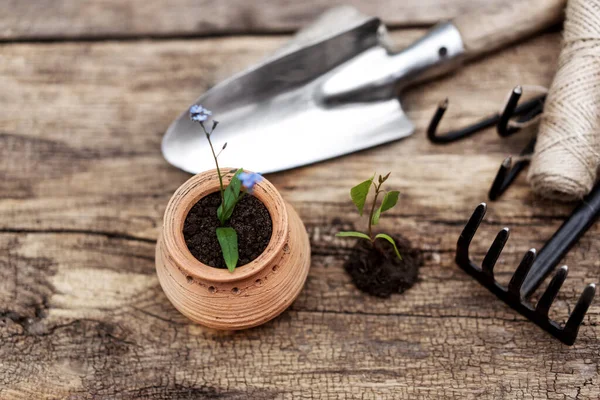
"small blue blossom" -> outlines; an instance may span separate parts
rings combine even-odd
[[[251,173],[241,172],[238,176],[239,179],[248,192],[248,193],[252,193],[255,185],[263,180],[263,176],[258,173]]]
[[[191,106],[189,111],[191,120],[197,122],[203,122],[207,120],[212,114],[213,113],[209,110],[200,105],[194,105],[192,106]]]

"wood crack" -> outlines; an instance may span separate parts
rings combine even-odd
[[[519,322],[528,321],[527,319],[523,318],[518,314],[515,314],[514,318],[506,318],[493,316],[477,315],[478,316],[453,314],[445,315],[414,314],[408,313],[381,313],[375,312],[353,311],[322,310],[299,310],[295,309],[293,310],[299,313],[312,313],[319,314],[342,315],[357,315],[381,317],[391,317],[414,318],[441,319],[462,319],[485,320],[493,320],[511,322]]]
[[[116,239],[154,244],[156,243],[156,239],[152,239],[134,236],[132,235],[115,232],[105,231],[98,231],[82,229],[40,229],[38,230],[34,229],[4,228],[0,228],[0,234],[73,234],[78,234],[100,236],[104,236],[111,239]]]

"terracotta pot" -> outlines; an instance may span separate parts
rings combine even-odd
[[[232,272],[203,264],[190,253],[184,240],[183,229],[185,218],[192,207],[200,199],[218,190],[219,184],[216,169],[196,175],[180,186],[170,200],[165,212],[163,227],[157,243],[155,261],[159,281],[168,298],[179,311],[193,321],[212,328],[227,330],[237,330],[253,327],[269,321],[289,307],[299,294],[307,277],[310,264],[310,245],[304,225],[293,208],[285,202],[272,184],[265,179],[255,187],[254,194],[267,208],[271,216],[273,229],[271,239],[264,252],[252,262],[238,267]]]

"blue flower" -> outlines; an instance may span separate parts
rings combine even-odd
[[[189,111],[191,120],[197,122],[203,122],[207,120],[212,114],[213,113],[209,110],[200,105],[194,105],[192,106],[191,106]]]
[[[241,172],[238,176],[242,184],[246,189],[248,193],[252,193],[255,185],[263,180],[263,176],[258,173],[251,173]]]

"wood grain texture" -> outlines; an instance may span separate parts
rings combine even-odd
[[[555,399],[596,398],[600,390],[600,305],[593,303],[574,347],[565,347],[513,312],[453,264],[455,241],[472,210],[484,197],[504,155],[518,152],[530,138],[525,132],[505,141],[489,131],[451,146],[434,146],[425,141],[424,130],[440,98],[451,97],[445,128],[457,127],[499,108],[508,91],[517,83],[549,85],[559,50],[559,34],[548,34],[468,66],[451,77],[421,86],[406,94],[403,106],[418,128],[414,136],[400,142],[268,177],[298,212],[307,227],[312,247],[312,267],[304,290],[289,310],[261,327],[226,335],[191,323],[174,309],[159,287],[154,268],[154,249],[165,207],[174,190],[190,176],[169,166],[160,155],[160,138],[168,125],[199,93],[280,45],[286,37],[252,37],[189,41],[14,44],[0,45],[0,245],[0,399],[56,398],[103,399],[227,398],[231,399],[314,398],[416,399],[460,398]],[[375,171],[392,171],[388,186],[401,191],[400,206],[383,216],[380,229],[406,236],[426,256],[419,283],[405,294],[382,300],[365,296],[353,287],[342,266],[354,241],[334,237],[336,231],[362,228],[365,222],[354,211],[348,195],[349,188]],[[473,243],[473,254],[480,260],[498,230],[507,224],[514,231],[498,264],[498,276],[506,282],[525,250],[542,245],[569,212],[569,207],[534,198],[522,176],[498,203],[493,203]],[[598,280],[600,226],[594,226],[566,258],[571,272],[550,315],[563,322],[585,283]],[[394,33],[400,46],[423,34],[421,29]]]
[[[441,20],[447,20],[488,3],[502,4],[512,0],[383,0],[367,2],[362,0],[311,0],[303,1],[285,0],[231,1],[209,0],[173,0],[169,1],[153,0],[93,0],[89,1],[67,0],[38,0],[34,1],[4,0],[0,2],[0,40],[15,40],[106,38],[188,36],[234,34],[292,32],[308,23],[328,8],[338,5],[347,4],[354,6],[366,14],[381,17],[392,27],[431,25]]]
[[[566,4],[566,0],[523,0],[516,2],[495,3],[473,10],[456,18],[453,22],[460,32],[463,40],[468,57],[476,57],[490,52],[559,24],[564,18],[564,11]]]

